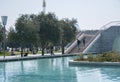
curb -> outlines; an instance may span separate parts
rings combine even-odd
[[[56,55],[50,56],[52,55],[40,56],[35,56],[37,55],[33,56],[19,57],[7,58],[3,59],[5,58],[0,59],[0,62],[6,62],[13,61],[26,60],[39,59],[52,58],[66,57],[72,56],[76,56],[76,54],[68,54],[70,55],[65,54],[63,55]]]
[[[83,61],[78,61],[70,60],[69,63],[70,66],[120,66],[120,62],[95,62]]]

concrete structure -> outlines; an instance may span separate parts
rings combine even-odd
[[[103,26],[101,28],[95,35],[86,34],[84,33],[78,34],[77,39],[78,39],[82,42],[84,37],[86,37],[86,42],[84,47],[83,43],[81,43],[80,48],[82,50],[78,50],[77,46],[77,42],[76,40],[70,45],[65,52],[66,54],[73,53],[81,53],[85,54],[90,53],[101,53],[111,51],[115,51],[120,53],[120,21],[114,21],[110,22]]]
[[[52,58],[66,57],[72,56],[76,56],[78,54],[66,54],[62,55],[61,53],[55,53],[55,55],[52,55],[52,56],[48,54],[47,54],[43,56],[41,54],[37,54],[35,55],[29,54],[29,55],[25,57],[21,57],[20,55],[10,56],[6,56],[6,58],[2,58],[4,57],[0,56],[0,62],[4,62],[15,61],[26,60],[39,59]]]
[[[110,26],[112,27],[107,28],[109,29],[103,30],[98,34],[97,35],[94,39],[95,40],[90,43],[92,44],[88,44],[90,45],[82,52],[85,53],[101,53],[105,52],[112,51],[120,52],[120,26]]]
[[[93,67],[97,66],[101,66],[99,67],[104,66],[108,66],[106,67],[111,66],[113,67],[114,65],[115,67],[118,66],[120,67],[120,62],[96,62],[82,61],[78,61],[70,60],[69,62],[69,66],[95,66]]]
[[[94,35],[87,34],[83,33],[82,33],[76,38],[80,40],[80,50],[78,50],[77,40],[76,40],[65,50],[65,54],[70,54],[77,53],[81,53],[84,49],[83,39],[85,38],[85,43],[87,44],[89,41]]]

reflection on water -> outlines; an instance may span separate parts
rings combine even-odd
[[[82,67],[77,68],[79,67],[76,68],[76,73],[78,81],[79,82],[116,82],[120,81],[120,68],[119,67],[115,68],[117,67],[86,67],[82,66]]]
[[[0,82],[116,82],[120,81],[120,68],[112,67],[87,67],[83,66],[75,67],[71,67],[68,65],[68,61],[71,59],[74,59],[71,57],[64,57],[64,58],[42,59],[38,60],[22,61],[10,62],[2,63],[1,61],[0,66]]]

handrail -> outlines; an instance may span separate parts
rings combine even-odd
[[[80,30],[76,37],[76,39],[84,33],[81,31]]]
[[[93,43],[94,39],[96,40],[98,39],[96,39],[98,35],[99,35],[105,30],[106,30],[112,26],[116,26],[120,24],[120,21],[112,21],[108,23],[104,25],[103,25],[93,38],[91,38],[89,42],[85,45],[85,47],[83,51],[84,54],[86,50],[87,52],[86,48],[87,50],[90,44],[90,47],[94,42]],[[115,23],[115,24],[114,25],[114,23]],[[92,43],[92,44],[91,45],[91,43]]]
[[[76,39],[80,36],[81,36],[83,32],[81,31],[80,30],[77,34],[75,39]],[[67,48],[71,46],[73,44],[75,40],[71,42],[67,45],[66,46]]]
[[[100,36],[100,33],[96,36],[95,37],[88,46],[84,49],[82,53],[85,54],[87,51],[92,45]]]
[[[109,28],[111,26],[115,26],[120,25],[120,21],[112,21],[104,25],[99,29],[101,30],[105,30]]]
[[[101,32],[102,31],[98,31],[95,36],[93,36],[90,40],[85,46],[83,52],[84,54],[85,52],[88,47],[92,42]]]

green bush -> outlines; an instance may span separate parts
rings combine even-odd
[[[120,58],[118,57],[120,57],[119,54],[116,53],[112,51],[110,52],[105,53],[101,56],[104,57],[105,57],[105,61],[111,62],[115,62],[119,61]]]
[[[5,56],[10,56],[12,54],[9,52],[5,52]],[[3,56],[4,55],[2,51],[0,52],[0,56]]]
[[[94,61],[98,62],[102,62],[105,61],[105,57],[101,57],[103,56],[100,54],[98,54],[94,59]]]
[[[85,58],[84,58],[82,54],[81,54],[77,60],[80,61],[85,61],[83,60],[87,61],[85,60],[90,61],[103,62],[120,62],[120,54],[116,53],[112,51],[111,52],[107,52],[102,54],[97,54],[95,58],[92,54],[90,54],[88,55],[86,60]]]
[[[81,54],[75,59],[73,60],[75,61],[83,61],[84,59],[83,54]]]
[[[82,54],[79,55],[80,60],[84,60],[84,55]]]
[[[88,59],[87,57],[88,61],[93,61],[94,57],[93,58],[93,54],[88,54]]]

